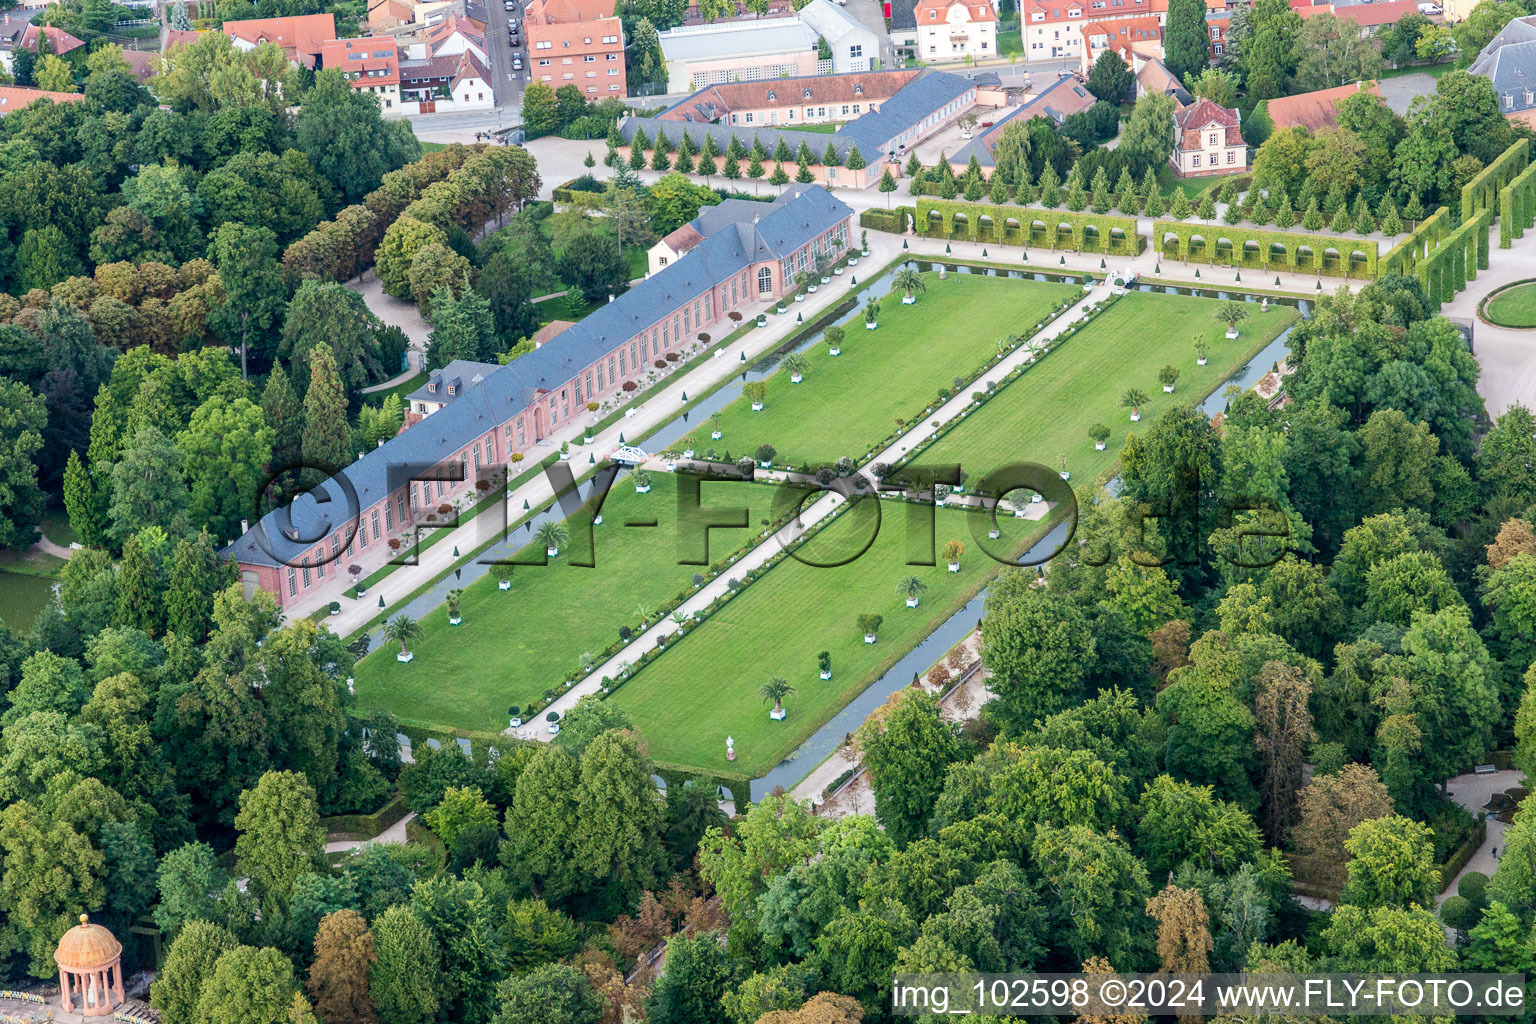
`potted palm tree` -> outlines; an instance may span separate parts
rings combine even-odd
[[[649,493],[652,486],[652,476],[650,472],[646,470],[637,470],[633,476],[633,481],[635,492],[639,494]]]
[[[819,671],[819,678],[822,680],[830,680],[832,676],[832,664],[830,652],[823,650],[817,654]]]
[[[903,293],[902,304],[907,305],[914,304],[916,300],[916,295],[925,292],[926,286],[921,274],[914,267],[907,265],[900,270],[892,277],[892,288],[900,289]]]
[[[711,439],[718,440],[722,438],[722,432],[720,429],[720,414],[717,412],[711,414],[710,419],[712,429],[711,432]]]
[[[845,331],[843,327],[836,325],[832,325],[825,330],[825,338],[829,347],[829,355],[835,357],[840,355],[841,346],[845,336]]]
[[[760,693],[766,701],[770,701],[774,704],[770,714],[770,719],[777,721],[783,720],[787,713],[782,705],[783,698],[793,695],[798,691],[784,678],[776,676],[771,679],[760,688]]]
[[[461,625],[460,605],[464,592],[463,588],[452,588],[445,597],[449,619],[449,625],[454,626]]]
[[[1159,372],[1158,376],[1163,388],[1164,393],[1174,393],[1176,382],[1180,375],[1179,369],[1171,365],[1165,365]]]
[[[1123,393],[1120,400],[1120,406],[1131,409],[1130,418],[1131,422],[1140,422],[1140,407],[1148,401],[1148,397],[1144,391],[1136,388],[1130,388]]]
[[[899,580],[896,588],[898,592],[906,594],[906,607],[915,608],[919,606],[921,592],[927,588],[927,584],[919,577],[915,575],[909,575]]]
[[[828,272],[828,261],[825,255],[817,257],[816,264],[816,274],[819,276],[820,284],[831,284],[831,278]]]
[[[756,460],[761,467],[765,469],[770,469],[777,451],[772,445],[765,442],[758,447],[755,452]]]
[[[1217,322],[1227,324],[1226,338],[1231,340],[1239,337],[1238,324],[1248,319],[1249,314],[1244,303],[1228,300],[1221,303],[1215,311],[1214,317]]]
[[[856,620],[857,626],[866,644],[876,644],[878,631],[883,621],[883,617],[875,614],[860,614]]]
[[[551,520],[544,523],[536,532],[539,541],[545,545],[547,556],[551,558],[558,557],[560,546],[568,542],[570,538],[570,533],[564,523]]]
[[[750,403],[753,412],[763,410],[766,393],[766,384],[760,380],[753,380],[743,385],[742,394]]]
[[[867,301],[864,312],[865,324],[867,330],[875,330],[878,326],[878,317],[880,309],[880,303],[876,298],[871,298]]]
[[[1095,423],[1089,430],[1089,436],[1094,441],[1095,450],[1100,451],[1104,451],[1107,446],[1107,441],[1111,433],[1110,429],[1105,425],[1101,423]]]
[[[1205,344],[1201,340],[1197,339],[1194,344],[1197,366],[1205,366],[1207,363],[1207,349]]]
[[[399,642],[401,651],[397,654],[397,661],[401,663],[410,663],[415,656],[408,649],[408,642],[422,635],[422,627],[403,612],[386,623],[383,633],[384,639],[388,642]]]
[[[802,382],[804,375],[809,371],[810,361],[805,355],[799,352],[792,352],[784,357],[781,364],[790,374],[790,382],[797,384]]]
[[[949,573],[956,573],[960,572],[960,558],[965,549],[965,545],[960,540],[952,540],[946,543],[944,550],[944,555]]]
[[[810,275],[803,271],[795,275],[796,290],[795,301],[800,302],[804,301],[807,292],[814,292],[816,287],[812,282]]]

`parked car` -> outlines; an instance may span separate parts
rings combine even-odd
[[[513,71],[521,71],[523,68],[523,62],[520,56],[514,56],[512,64]]]

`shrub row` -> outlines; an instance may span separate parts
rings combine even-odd
[[[396,795],[377,811],[370,814],[337,815],[321,818],[321,825],[327,835],[351,835],[369,839],[377,837],[409,813],[400,796]]]

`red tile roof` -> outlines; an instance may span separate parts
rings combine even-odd
[[[398,48],[394,39],[387,37],[364,37],[353,39],[331,40],[321,43],[321,67],[341,71],[355,88],[374,86],[398,85],[400,81]],[[385,72],[371,75],[366,72]]]
[[[594,21],[613,17],[615,7],[606,0],[534,0],[527,5],[527,15],[530,22],[537,18],[541,23],[556,24],[565,24],[582,21]]]
[[[1304,19],[1324,14],[1331,14],[1342,19],[1351,21],[1363,28],[1373,28],[1394,24],[1404,16],[1417,11],[1418,7],[1414,0],[1389,0],[1385,2],[1340,6],[1332,4],[1320,4],[1295,8]]]
[[[950,9],[958,6],[965,9],[970,23],[996,22],[997,18],[989,0],[919,0],[914,6],[914,17],[918,25],[937,25],[947,23]]]
[[[1276,128],[1301,127],[1314,133],[1336,123],[1336,108],[1339,101],[1362,90],[1381,99],[1382,95],[1376,82],[1363,85],[1354,84],[1269,100],[1267,108],[1268,115]]]
[[[1200,145],[1199,135],[1213,125],[1223,128],[1225,133],[1225,145],[1234,146],[1242,144],[1239,116],[1235,110],[1222,107],[1205,98],[1200,98],[1193,105],[1185,107],[1175,115],[1175,123],[1181,148],[1188,149],[1205,148]]]
[[[30,25],[24,32],[19,45],[23,48],[36,50],[39,33],[45,34],[49,42],[51,52],[57,55],[62,55],[84,45],[84,42],[65,31],[54,26],[44,26]]]
[[[307,63],[299,58],[312,58],[320,53],[323,42],[336,39],[335,19],[331,13],[298,16],[223,22],[223,31],[232,38],[254,45],[269,42],[280,46],[291,60]]]
[[[84,100],[84,94],[56,92],[38,89],[12,86],[0,86],[0,115],[23,108],[40,99],[52,100],[57,103],[80,102]]]

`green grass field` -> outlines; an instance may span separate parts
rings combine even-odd
[[[1225,340],[1225,326],[1214,322],[1215,299],[1133,292],[1117,300],[1099,317],[950,432],[921,453],[921,462],[935,464],[959,462],[974,480],[1012,461],[1031,461],[1057,468],[1058,456],[1065,455],[1074,482],[1089,480],[1112,469],[1129,429],[1145,430],[1160,412],[1177,403],[1193,402],[1231,375],[1259,345],[1272,339],[1298,316],[1292,307],[1275,306],[1263,314],[1254,303],[1236,341]],[[1134,428],[1118,398],[1133,386],[1151,397]],[[1164,394],[1156,373],[1165,364],[1181,370],[1174,395]],[[1098,421],[1112,430],[1106,451],[1096,452],[1087,430]],[[1196,366],[1194,338],[1201,337],[1209,353],[1206,367]]]
[[[811,365],[802,382],[794,385],[782,369],[766,378],[767,392],[763,411],[753,412],[748,401],[739,398],[720,412],[721,440],[710,439],[711,424],[704,420],[691,437],[695,450],[728,449],[734,454],[751,453],[764,441],[776,447],[779,463],[819,463],[849,456],[860,462],[875,444],[894,429],[896,417],[913,417],[958,375],[967,376],[995,353],[995,343],[1009,334],[1031,335],[1036,324],[1063,302],[1082,294],[1074,285],[951,274],[942,282],[934,272],[923,274],[928,287],[912,306],[902,305],[899,292],[882,299],[878,331],[865,331],[862,319],[848,325],[840,357],[831,357],[824,342],[805,350]]]
[[[504,727],[508,705],[527,706],[547,689],[558,687],[575,672],[581,653],[597,654],[618,639],[621,625],[638,626],[641,606],[652,609],[672,600],[704,566],[678,565],[676,487],[671,474],[655,473],[650,494],[637,495],[629,477],[616,482],[604,505],[604,523],[593,528],[596,553],[594,569],[570,565],[573,555],[584,550],[588,514],[583,509],[569,522],[573,542],[548,566],[507,566],[513,586],[508,592],[497,589],[502,570],[496,568],[467,588],[461,605],[462,625],[450,627],[445,607],[439,607],[420,621],[425,634],[410,646],[416,658],[409,664],[398,664],[395,645],[387,645],[357,663],[354,674],[358,699],[364,708],[386,707],[407,724],[490,731]],[[700,497],[704,509],[750,508],[749,524],[769,518],[773,487],[706,482]],[[710,532],[709,560],[720,561],[751,538],[746,529],[715,529]],[[657,528],[625,527],[626,522],[655,519]]]
[[[961,573],[949,574],[945,565],[907,566],[907,506],[883,501],[881,523],[873,544],[860,556],[836,568],[816,568],[787,558],[626,683],[610,697],[629,714],[658,762],[704,772],[764,774],[972,596],[1001,566],[981,551],[963,511],[935,509],[934,545],[941,564],[945,542],[955,538],[966,544]],[[834,561],[833,554],[851,555],[869,534],[870,524],[854,509],[809,542],[803,553],[816,561]],[[1026,540],[1043,532],[1040,522],[1000,518],[1001,539],[984,542],[1003,553],[1020,549]],[[799,692],[785,701],[788,718],[773,722],[759,688],[773,676],[784,676]],[[908,609],[896,583],[907,575],[918,575],[929,585],[917,609]],[[877,645],[864,643],[855,618],[867,612],[884,616]],[[832,654],[832,680],[819,680],[817,654],[824,649]],[[737,761],[725,759],[725,736],[734,737]]]
[[[1527,283],[1511,287],[1499,293],[1485,305],[1484,314],[1488,320],[1500,325],[1518,328],[1536,327],[1536,283]]]

